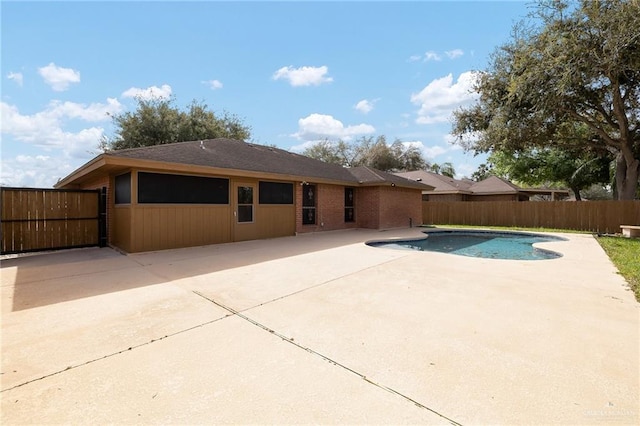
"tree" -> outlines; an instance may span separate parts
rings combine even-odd
[[[599,184],[603,185],[610,183],[610,172],[609,166],[613,159],[596,155],[588,151],[572,152],[550,148],[546,148],[511,153],[504,151],[495,151],[489,155],[488,162],[492,174],[522,185],[543,185],[551,187],[563,186],[568,187],[574,192],[576,200],[581,200],[581,191],[594,185]]]
[[[435,163],[431,164],[427,169],[428,170],[435,173],[450,177],[450,178],[454,178],[456,173],[453,164],[450,162],[446,162],[441,164]]]
[[[185,141],[209,139],[222,137],[240,140],[250,139],[250,128],[234,115],[224,112],[221,118],[208,109],[207,105],[194,100],[188,107],[187,111],[180,111],[174,104],[174,99],[161,98],[148,100],[137,97],[137,109],[133,112],[127,112],[113,116],[113,122],[116,128],[114,137],[110,140],[103,140],[101,144],[103,148],[114,150],[164,144]]]
[[[303,151],[303,155],[330,163],[339,164],[346,167],[367,166],[384,171],[403,171],[420,170],[426,168],[428,165],[419,148],[414,145],[404,143],[397,138],[391,145],[387,144],[386,136],[382,135],[376,138],[370,137],[362,137],[350,143],[340,140],[334,143],[327,140],[317,142]]]
[[[532,27],[515,26],[513,40],[496,50],[487,71],[479,73],[475,89],[481,96],[475,105],[455,112],[453,132],[464,147],[477,153],[494,151],[519,152],[550,148],[566,153],[588,151],[599,157],[614,157],[617,199],[634,199],[640,176],[640,30],[640,2],[632,0],[583,0],[571,11],[562,0],[549,0],[540,2]]]

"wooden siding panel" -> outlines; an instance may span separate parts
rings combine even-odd
[[[131,207],[131,213],[132,240],[128,251],[133,252],[149,251],[230,242],[229,206],[203,205],[137,205]],[[125,247],[120,247],[125,251]]]

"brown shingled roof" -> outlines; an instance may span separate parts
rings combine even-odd
[[[63,186],[72,183],[81,173],[83,169],[102,157],[113,160],[126,159],[150,161],[216,168],[291,176],[296,176],[302,179],[321,179],[354,185],[369,184],[373,185],[392,184],[399,186],[426,190],[432,188],[414,181],[366,167],[347,168],[283,150],[278,148],[222,138],[199,141],[192,141],[119,150],[107,152],[86,164],[59,182]]]

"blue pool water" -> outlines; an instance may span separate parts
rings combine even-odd
[[[474,257],[498,259],[533,260],[552,259],[562,257],[560,253],[533,247],[533,244],[541,242],[563,241],[565,238],[523,233],[491,231],[437,231],[435,232],[425,232],[427,238],[414,240],[398,240],[378,241],[366,243],[371,246],[408,250],[431,251]]]

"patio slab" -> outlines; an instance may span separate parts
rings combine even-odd
[[[92,249],[2,261],[2,364],[1,423],[6,424],[79,423],[400,424],[637,424],[640,419],[640,306],[596,241],[589,235],[566,234],[568,241],[545,243],[544,247],[564,253],[563,258],[540,261],[504,261],[368,247],[363,240],[420,235],[418,228],[382,232],[357,230],[122,256],[109,249]]]

